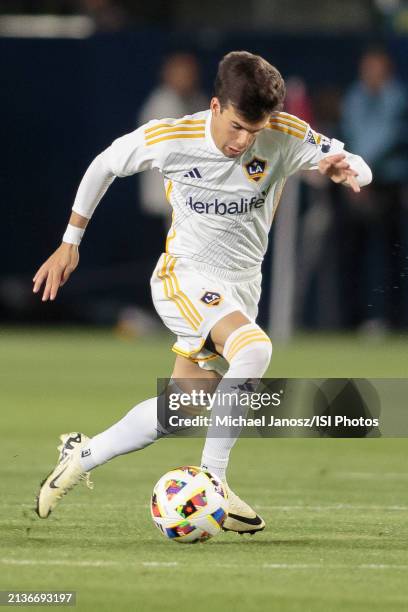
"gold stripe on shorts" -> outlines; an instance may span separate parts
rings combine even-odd
[[[187,297],[180,289],[177,278],[172,270],[175,266],[176,260],[167,254],[164,257],[163,265],[160,272],[157,273],[159,279],[163,280],[165,294],[168,299],[174,302],[182,316],[195,331],[197,330],[203,318],[195,308]],[[192,312],[190,305],[194,308]]]
[[[175,266],[177,259],[170,255],[172,261],[170,265],[169,271],[171,278],[175,281],[176,291],[177,295],[180,295],[184,299],[191,309],[192,313],[197,319],[200,324],[203,319],[200,313],[191,301],[189,297],[183,292],[181,290],[178,281],[177,277],[174,271]]]
[[[175,292],[168,268],[170,263],[168,255],[165,255],[164,262],[162,269],[161,275],[158,276],[163,280],[165,293],[166,297],[170,300],[174,302],[182,316],[195,331],[198,329],[198,324],[196,320],[192,317],[189,309],[186,305],[183,299]]]

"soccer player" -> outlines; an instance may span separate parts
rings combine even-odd
[[[285,97],[285,84],[278,70],[261,57],[242,51],[229,53],[220,62],[210,109],[179,119],[160,119],[151,121],[117,140],[94,159],[81,181],[62,243],[34,276],[34,293],[43,288],[42,301],[54,300],[58,291],[78,265],[78,248],[89,220],[102,197],[114,179],[157,168],[163,175],[166,195],[173,209],[173,223],[167,237],[165,252],[160,257],[150,280],[154,305],[164,324],[177,336],[173,349],[176,355],[172,379],[221,379],[217,390],[227,393],[236,388],[236,380],[259,380],[268,368],[272,351],[271,341],[256,322],[261,283],[261,265],[267,246],[268,234],[287,177],[302,169],[314,169],[357,192],[371,181],[371,171],[362,158],[345,151],[342,143],[319,134],[301,119],[280,111]],[[58,463],[42,484],[38,495],[37,514],[45,519],[65,494],[94,468],[119,455],[142,449],[168,433],[157,423],[157,397],[142,401],[109,429],[91,438],[77,432],[63,435]],[[230,452],[239,433],[235,430],[223,438],[210,426],[204,446],[201,465],[225,481]],[[241,533],[261,531],[266,523],[253,509],[229,489],[229,510],[224,528]],[[215,404],[213,414],[221,408]]]

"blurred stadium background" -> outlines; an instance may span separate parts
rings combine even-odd
[[[398,0],[318,2],[288,0],[282,12],[280,2],[258,0],[232,3],[162,2],[137,3],[111,0],[7,1],[0,2],[2,148],[2,226],[0,286],[0,318],[5,322],[52,324],[70,322],[113,326],[124,323],[127,329],[151,330],[157,320],[143,317],[153,313],[147,281],[164,244],[167,210],[160,199],[161,181],[156,177],[155,200],[145,193],[155,190],[150,181],[144,188],[140,177],[116,181],[99,207],[82,246],[80,268],[52,305],[42,305],[31,293],[30,280],[34,271],[59,243],[79,181],[91,160],[116,137],[131,130],[154,113],[201,107],[209,100],[218,59],[231,49],[247,49],[260,54],[278,66],[288,81],[287,110],[308,119],[316,130],[346,141],[354,152],[363,154],[386,192],[378,207],[366,203],[368,196],[352,203],[344,189],[338,189],[310,173],[289,185],[271,234],[271,243],[264,267],[264,286],[259,322],[270,330],[273,340],[290,338],[295,329],[342,331],[346,329],[378,334],[408,327],[408,213],[405,180],[408,168],[407,99],[389,116],[394,134],[387,131],[382,91],[372,96],[370,109],[378,107],[378,121],[366,121],[367,147],[358,135],[351,139],[347,117],[354,113],[345,96],[359,77],[360,58],[368,48],[383,47],[395,65],[395,79],[403,88],[408,77],[407,51],[408,7]],[[187,84],[165,75],[166,62],[180,56],[194,59],[198,67],[181,64]],[[397,176],[379,176],[379,170],[397,155],[404,165]],[[152,95],[167,78],[168,82],[153,100]]]
[[[85,610],[131,610],[140,597],[145,609],[173,610],[193,603],[196,610],[235,608],[239,610],[406,610],[406,462],[405,440],[243,440],[238,443],[230,477],[240,493],[258,504],[271,526],[251,547],[229,535],[192,552],[169,546],[151,527],[146,505],[152,483],[173,463],[197,461],[201,440],[170,440],[140,454],[119,459],[96,474],[98,486],[90,499],[85,491],[76,492],[49,522],[37,522],[29,511],[40,477],[50,468],[59,432],[77,427],[92,434],[108,426],[132,405],[155,394],[156,378],[171,373],[171,339],[152,310],[148,279],[164,244],[169,211],[163,207],[161,185],[145,182],[142,176],[115,181],[100,205],[82,243],[80,266],[54,303],[42,304],[30,289],[33,272],[59,244],[79,181],[91,160],[116,137],[130,131],[159,108],[186,108],[209,100],[218,60],[225,52],[242,48],[262,55],[278,67],[288,81],[287,110],[306,118],[316,130],[340,139],[372,165],[377,183],[356,199],[312,173],[290,180],[277,215],[264,268],[264,286],[259,319],[277,345],[269,372],[270,376],[406,377],[406,333],[408,325],[408,105],[405,89],[408,83],[408,3],[404,0],[238,0],[224,2],[188,0],[0,0],[1,166],[0,317],[1,497],[0,502],[1,588],[78,588]],[[351,97],[360,78],[375,80],[365,100],[363,130],[347,119],[358,119]],[[207,585],[210,600],[195,597],[196,571]],[[186,579],[175,600],[175,567]],[[367,67],[360,61],[367,50],[380,61]],[[232,586],[218,589],[221,573]]]

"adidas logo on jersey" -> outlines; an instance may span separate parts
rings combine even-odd
[[[201,179],[202,177],[198,169],[197,168],[193,168],[193,169],[182,176],[187,177]]]

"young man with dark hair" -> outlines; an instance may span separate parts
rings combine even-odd
[[[270,340],[256,322],[261,283],[261,264],[267,247],[268,233],[287,177],[301,169],[317,169],[337,183],[342,183],[357,191],[371,181],[371,171],[362,159],[343,150],[343,143],[316,133],[301,119],[280,111],[285,95],[284,82],[278,70],[261,57],[243,51],[228,53],[220,63],[210,109],[181,119],[155,120],[118,139],[92,162],[79,186],[69,224],[60,247],[40,268],[34,278],[34,293],[45,283],[42,300],[53,300],[78,264],[78,247],[92,213],[114,178],[132,175],[155,167],[163,173],[166,195],[173,208],[173,224],[167,237],[165,253],[161,255],[151,280],[153,303],[164,324],[178,337],[172,349],[177,354],[171,379],[197,379],[220,380],[217,395],[235,392],[237,379],[249,385],[263,376],[270,362],[272,347]],[[45,519],[65,494],[92,469],[119,455],[143,448],[168,433],[157,423],[157,397],[142,401],[112,427],[91,439],[81,433],[63,434],[59,462],[40,488],[37,506],[38,515]],[[239,433],[236,428],[219,438],[214,424],[209,426],[202,457],[202,466],[225,481],[229,455]],[[224,528],[241,533],[263,530],[265,523],[252,508],[229,489],[229,510]],[[222,414],[222,407],[215,404],[212,415]],[[233,414],[239,416],[244,410],[238,403]]]

